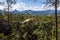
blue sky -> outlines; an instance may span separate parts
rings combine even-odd
[[[17,4],[18,3],[22,2],[27,4],[28,5],[34,6],[38,5],[42,5],[44,1],[45,0],[41,1],[43,0],[38,0],[35,2],[32,0],[19,0],[21,1],[17,0]]]
[[[38,0],[35,2],[32,0],[17,0],[15,5],[12,5],[12,9],[15,10],[23,11],[24,10],[32,10],[36,11],[49,10],[49,9],[53,10],[55,8],[51,7],[52,8],[48,7],[47,9],[43,7],[45,6],[44,1],[46,0]],[[0,9],[4,9],[5,7],[6,6],[1,6],[0,4]],[[2,1],[6,1],[4,0],[0,0],[0,2]],[[60,8],[60,7],[58,8],[59,10]]]

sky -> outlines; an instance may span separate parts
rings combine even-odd
[[[44,4],[45,0],[37,0],[36,2],[33,0],[17,0],[16,3],[17,4],[12,5],[12,9],[11,7],[12,10],[17,10],[21,11],[28,10],[40,11],[47,10],[54,10],[54,7],[49,7],[43,8],[47,5]],[[2,9],[7,8],[3,5],[0,5],[0,9],[4,10]],[[0,0],[0,2],[4,1],[6,0]],[[60,10],[60,7],[57,9]]]

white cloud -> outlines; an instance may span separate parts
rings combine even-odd
[[[59,10],[60,10],[60,7],[56,8]]]
[[[34,11],[43,10],[47,10],[42,7],[45,5],[39,6],[29,6],[24,3],[18,3],[12,6],[14,7],[11,9],[16,10],[14,9],[22,11],[23,10],[36,10]]]
[[[19,10],[24,10],[26,6],[26,4],[24,3],[18,3],[12,6],[14,7],[11,9],[16,10],[14,9]]]
[[[53,7],[48,7],[44,8],[45,5],[44,4],[39,6],[29,6],[24,3],[18,3],[13,6],[13,10],[16,10],[14,9],[22,11],[23,10],[32,10],[37,11],[41,10],[39,11],[46,10],[50,10],[48,9],[52,10],[56,9],[52,6]],[[60,7],[58,7],[58,10],[60,10]]]
[[[44,4],[39,6],[28,6],[27,4],[23,3],[18,3],[14,5],[12,5],[12,10],[16,10],[15,9],[20,11],[27,10],[32,10],[37,11],[41,10],[39,11],[46,10],[50,10],[48,9],[53,10],[54,10],[54,7],[50,7],[44,8]],[[5,7],[1,5],[0,4],[0,9],[2,9],[2,11]],[[60,10],[60,7],[57,9]]]
[[[2,11],[5,7],[1,5],[0,4],[0,8]]]

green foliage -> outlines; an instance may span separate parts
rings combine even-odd
[[[54,21],[55,21],[54,16],[52,16],[50,15],[50,16],[44,15],[44,16],[33,16],[28,14],[11,14],[12,17],[12,32],[11,35],[8,35],[7,36],[2,33],[0,33],[0,38],[1,40],[55,40],[55,27],[54,26],[55,25],[55,22]],[[34,20],[32,22],[27,22],[28,23],[22,24],[22,25],[18,24],[19,22],[23,22],[25,19],[28,19],[28,18],[34,18]],[[2,16],[0,16],[0,18],[2,18],[6,20],[8,19],[8,16],[6,14],[2,14]],[[60,16],[58,16],[58,23],[60,24]],[[58,27],[58,32],[59,32],[58,35],[60,35],[59,29],[60,30],[60,27]],[[60,37],[58,36],[58,37]],[[60,40],[60,38],[59,39]],[[0,28],[1,29],[1,28]]]

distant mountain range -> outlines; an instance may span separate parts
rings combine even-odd
[[[27,10],[21,11],[15,10],[11,12],[15,14],[17,13],[22,14],[24,14],[25,13],[33,15],[44,15],[48,14],[53,15],[55,11],[53,10],[49,10],[41,11],[37,11]],[[60,14],[60,10],[58,10],[58,14]],[[4,11],[2,10],[0,10],[0,13]]]
[[[15,10],[11,12],[14,13],[21,13],[19,14],[23,13],[27,13],[33,15],[43,15],[48,14],[52,15],[56,12],[54,10],[50,10],[40,11],[35,11],[29,10],[21,11]],[[58,10],[58,14],[60,14],[60,10]]]

